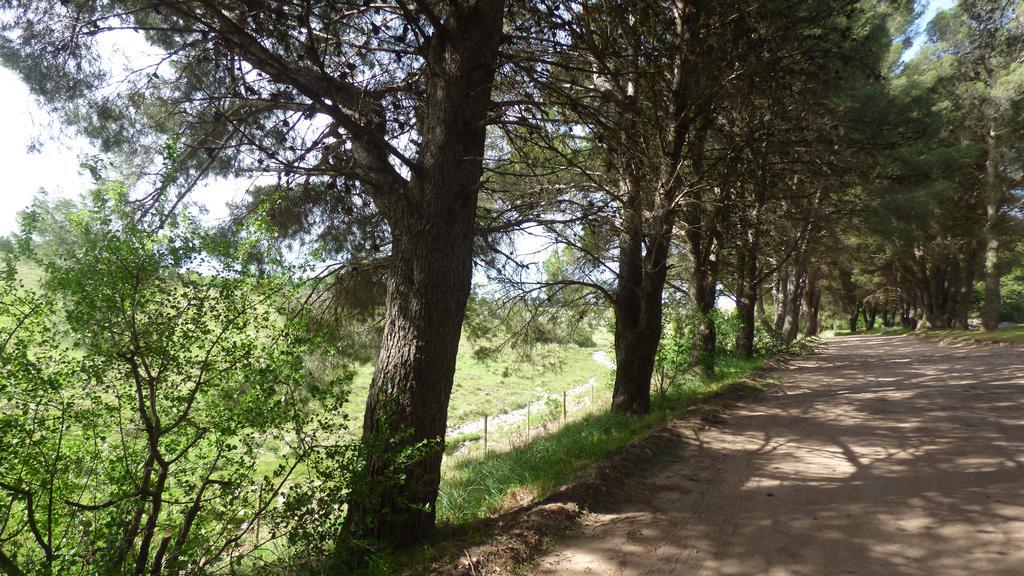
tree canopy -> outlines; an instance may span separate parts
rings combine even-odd
[[[9,263],[0,300],[0,400],[14,414],[0,423],[5,460],[0,465],[0,490],[16,504],[0,526],[0,569],[8,574],[107,571],[131,573],[226,572],[239,548],[258,549],[260,524],[287,525],[286,513],[324,527],[291,526],[306,554],[339,558],[347,550],[420,544],[433,530],[456,360],[462,334],[508,345],[577,337],[606,323],[612,335],[616,368],[610,410],[636,416],[650,411],[652,379],[664,382],[667,368],[713,378],[721,358],[777,353],[825,330],[888,327],[998,330],[1001,320],[1020,320],[1024,91],[1024,5],[1015,0],[962,0],[930,21],[924,48],[905,59],[925,6],[908,0],[537,0],[507,4],[502,0],[217,0],[0,0],[0,57],[64,123],[97,142],[108,163],[82,203],[39,203],[22,216],[23,232],[0,244]],[[190,216],[191,201],[205,178],[243,176],[257,181],[227,223],[209,230]],[[346,363],[375,359],[359,442],[339,442],[341,423],[329,417],[346,396]],[[280,447],[280,466],[259,480],[250,473],[269,445]],[[151,51],[111,65],[111,44],[133,42]],[[23,282],[26,262],[42,272],[39,286]],[[231,524],[216,521],[230,507],[246,511]],[[285,486],[295,495],[280,506],[270,505]],[[540,239],[543,264],[523,247]]]

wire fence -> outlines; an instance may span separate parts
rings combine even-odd
[[[584,384],[570,390],[542,395],[539,399],[521,408],[500,414],[486,415],[479,419],[464,423],[448,429],[447,437],[456,445],[449,445],[446,456],[449,461],[456,461],[466,458],[474,458],[511,450],[537,438],[554,432],[571,422],[603,410],[607,405],[604,392],[598,378],[594,377]]]

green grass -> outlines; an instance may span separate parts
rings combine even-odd
[[[610,370],[592,358],[594,353],[603,349],[600,344],[590,347],[581,347],[574,344],[547,344],[538,346],[527,358],[508,353],[499,355],[492,360],[482,360],[473,356],[473,346],[463,337],[457,361],[455,381],[449,405],[448,424],[453,425],[518,409],[542,398],[545,394],[558,393],[584,384],[592,378],[602,381]],[[356,369],[351,391],[345,410],[353,430],[359,430],[373,370],[373,365],[363,365]]]
[[[429,566],[442,558],[457,554],[482,536],[479,520],[491,517],[515,505],[540,500],[559,487],[579,479],[593,466],[628,444],[650,434],[692,406],[734,386],[764,366],[764,359],[727,358],[719,360],[717,377],[711,382],[689,376],[681,386],[663,395],[653,397],[651,413],[642,417],[614,414],[607,410],[611,393],[609,386],[602,386],[598,400],[601,410],[571,421],[561,428],[503,452],[445,460],[438,502],[439,530],[432,542],[403,553],[382,551],[371,558],[372,566],[353,572],[354,576],[408,575],[425,573]]]
[[[717,379],[704,382],[693,377],[663,397],[656,397],[650,414],[640,417],[603,412],[592,414],[571,422],[554,432],[504,452],[481,457],[461,459],[445,466],[438,503],[438,520],[444,525],[455,526],[490,516],[506,507],[510,500],[519,500],[523,494],[534,500],[542,498],[557,487],[577,479],[591,465],[633,441],[647,435],[689,407],[735,384],[763,366],[763,359],[725,359],[719,366]]]
[[[1024,344],[1024,325],[1020,326],[1003,327],[995,331],[989,332],[983,332],[979,330],[971,330],[967,331],[955,330],[929,330],[922,333],[925,336],[929,337],[990,342],[1002,342],[1009,343]]]

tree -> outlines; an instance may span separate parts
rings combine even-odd
[[[1021,133],[1022,120],[1021,109],[1024,90],[1024,25],[1021,20],[1021,4],[1012,0],[996,1],[964,0],[953,9],[939,15],[932,24],[930,32],[939,56],[954,59],[961,107],[977,111],[970,120],[972,130],[985,147],[984,180],[985,225],[983,229],[985,300],[982,322],[983,330],[996,330],[999,324],[1001,267],[1000,263],[1001,237],[1006,226],[1005,210],[1010,190],[1019,185],[1019,171],[1011,169],[1014,164],[1015,136]]]
[[[227,572],[242,565],[252,551],[289,535],[297,511],[277,504],[286,490],[293,495],[324,480],[315,473],[294,474],[327,448],[336,447],[344,425],[336,415],[347,388],[347,371],[311,372],[311,354],[322,354],[323,341],[293,312],[299,287],[286,275],[262,275],[240,264],[242,255],[260,240],[252,226],[233,245],[222,244],[183,213],[165,218],[160,205],[152,218],[138,219],[123,184],[107,181],[82,204],[36,202],[25,221],[29,223],[0,287],[0,492],[7,504],[0,527],[0,572],[8,574],[162,574]],[[43,270],[39,287],[24,287],[19,274],[31,265]],[[223,263],[214,275],[207,270],[214,255]]]
[[[368,473],[392,489],[349,508],[349,525],[359,534],[397,544],[414,544],[432,531],[446,416],[462,322],[471,282],[473,249],[485,138],[505,11],[503,0],[418,1],[384,5],[359,1],[286,3],[200,0],[181,2],[46,2],[7,0],[0,55],[4,63],[18,71],[34,91],[108,149],[140,153],[169,141],[174,150],[146,203],[169,197],[179,202],[205,174],[217,173],[277,174],[283,191],[313,182],[324,189],[317,205],[337,209],[368,204],[381,215],[389,235],[387,292],[382,342],[364,418],[364,439],[389,448],[372,453]],[[165,55],[112,90],[97,90],[108,77],[93,39],[106,31],[134,29]],[[422,459],[395,468],[394,461],[410,447],[430,444]],[[384,483],[384,473],[404,476],[403,483]]]

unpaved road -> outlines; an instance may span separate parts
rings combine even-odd
[[[914,337],[849,337],[830,340],[826,354],[799,359],[776,375],[782,387],[743,404],[728,413],[727,422],[704,432],[698,445],[684,446],[627,491],[627,497],[592,515],[583,530],[563,541],[536,566],[536,575],[873,575],[1024,575],[1024,349],[953,347]]]

